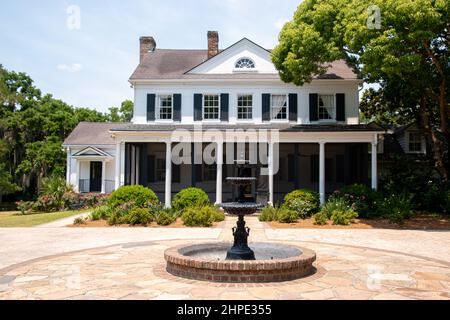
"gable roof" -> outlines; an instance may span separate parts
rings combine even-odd
[[[178,49],[159,49],[157,48],[153,51],[146,54],[142,62],[139,64],[130,77],[129,81],[140,80],[157,80],[178,79],[182,80],[193,79],[257,79],[280,80],[278,73],[244,73],[222,74],[199,74],[189,73],[189,71],[218,56],[243,41],[247,41],[271,53],[271,50],[263,48],[247,38],[243,38],[225,49],[219,51],[218,55],[208,59],[208,50]],[[337,60],[332,62],[326,74],[314,77],[314,79],[358,79],[357,76],[344,60]]]
[[[106,157],[110,157],[112,156],[108,153],[95,147],[89,146],[79,151],[72,155],[73,156],[97,156]]]
[[[65,140],[62,146],[79,145],[93,146],[100,145],[114,145],[115,142],[111,135],[109,131],[114,128],[120,128],[130,124],[128,123],[96,122],[95,122],[80,122]]]

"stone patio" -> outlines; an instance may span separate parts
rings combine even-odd
[[[217,228],[204,229],[200,228],[64,228],[0,229],[0,299],[446,299],[450,299],[450,232],[413,231],[405,230],[364,230],[272,229],[252,217],[248,219],[252,241],[270,241],[288,243],[309,248],[317,252],[316,273],[306,278],[287,282],[255,284],[251,283],[225,284],[183,279],[170,275],[165,271],[164,250],[178,244],[222,241],[231,239],[230,227],[236,218],[229,217]]]

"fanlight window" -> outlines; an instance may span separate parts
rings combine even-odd
[[[235,67],[237,69],[253,69],[255,68],[255,64],[254,63],[251,59],[247,58],[241,58],[236,62]]]

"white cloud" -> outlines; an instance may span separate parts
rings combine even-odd
[[[285,18],[281,18],[279,19],[274,23],[274,27],[280,30],[282,29],[285,23],[289,21],[289,19]]]
[[[74,63],[70,65],[64,64],[58,64],[57,67],[58,70],[70,72],[72,73],[80,71],[82,69],[82,65],[78,63]]]

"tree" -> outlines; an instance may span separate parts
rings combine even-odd
[[[12,182],[12,177],[10,173],[6,170],[5,169],[5,165],[2,163],[0,163],[0,203],[2,200],[3,195],[5,195],[13,193],[20,190],[20,189],[17,185]]]
[[[112,122],[127,122],[131,121],[133,114],[133,110],[134,106],[132,101],[130,100],[126,100],[121,103],[121,107],[120,108],[116,107],[110,107],[109,110],[109,115],[107,115],[108,120]]]
[[[446,0],[306,0],[298,7],[293,19],[284,26],[279,37],[279,43],[272,53],[273,62],[278,69],[282,80],[300,85],[310,81],[314,75],[324,74],[330,62],[339,59],[345,59],[363,80],[369,83],[381,83],[380,91],[371,90],[366,94],[362,109],[379,120],[392,119],[399,122],[401,118],[416,120],[423,129],[432,145],[435,166],[446,181],[450,177],[450,155],[448,148],[450,137],[448,125],[450,110],[449,82],[450,72],[449,56],[450,33],[450,2]],[[378,9],[381,15],[381,21],[375,21]]]

